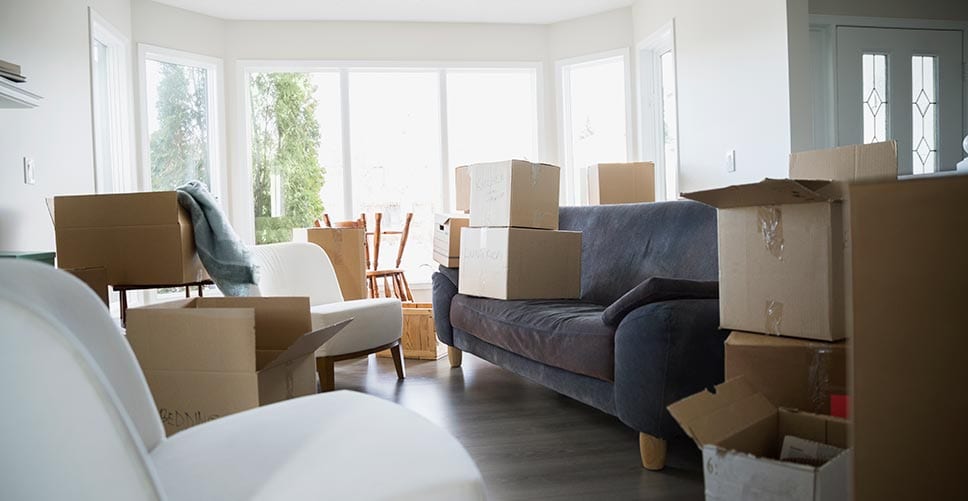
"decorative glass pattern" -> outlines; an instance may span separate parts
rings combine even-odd
[[[938,143],[937,102],[937,80],[936,75],[937,65],[936,56],[912,56],[912,140],[913,174],[929,173],[937,171],[938,165],[937,147]]]
[[[888,135],[888,99],[887,76],[887,56],[883,54],[864,53],[862,57],[862,86],[863,90],[862,99],[863,114],[864,144],[887,140]]]

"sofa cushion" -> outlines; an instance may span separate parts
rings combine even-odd
[[[473,297],[457,294],[451,304],[450,317],[453,326],[486,342],[540,363],[607,381],[613,381],[614,353],[614,329],[605,325],[602,319],[603,307],[596,304],[570,300],[540,300],[506,301]]]
[[[559,212],[560,230],[582,231],[581,300],[605,306],[610,305],[644,280],[652,276],[713,281],[718,279],[717,224],[716,210],[701,203],[689,201],[666,202],[575,207],[562,207]]]

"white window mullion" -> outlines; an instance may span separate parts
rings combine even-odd
[[[356,215],[354,212],[352,179],[352,162],[350,128],[350,117],[349,72],[345,67],[340,70],[341,122],[342,152],[343,164],[343,201],[344,219],[351,220],[355,219]]]
[[[448,212],[452,211],[450,187],[452,184],[452,175],[453,169],[450,165],[449,160],[448,113],[447,102],[447,79],[446,70],[438,70],[439,78],[440,144],[441,172],[438,183],[439,188],[438,193],[438,206]]]

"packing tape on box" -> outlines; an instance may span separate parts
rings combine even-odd
[[[757,208],[759,230],[764,240],[765,245],[772,255],[781,261],[784,246],[782,216],[782,212],[780,208],[776,206],[762,206]]]
[[[783,303],[778,301],[770,300],[766,300],[766,332],[775,335],[780,335],[780,329],[782,321],[783,311]]]
[[[809,411],[817,413],[822,411],[829,403],[829,395],[830,375],[833,351],[830,349],[822,348],[814,351],[811,363],[809,369],[808,381],[810,392],[809,396],[812,407]]]

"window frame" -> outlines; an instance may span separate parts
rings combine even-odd
[[[202,68],[208,72],[208,101],[209,105],[208,138],[211,170],[210,189],[214,196],[222,202],[223,206],[227,206],[228,185],[224,151],[224,138],[222,133],[224,121],[223,60],[216,57],[141,43],[138,47],[138,60],[140,103],[140,170],[138,190],[152,191],[149,151],[150,147],[150,135],[148,129],[147,76],[146,64],[149,59],[158,62]]]
[[[678,62],[675,41],[675,25],[674,19],[636,45],[638,61],[637,70],[639,111],[638,115],[639,131],[639,158],[644,161],[654,161],[656,168],[656,200],[677,200],[681,185],[680,115],[679,109]],[[677,157],[674,165],[670,166],[665,158],[664,139],[664,112],[661,56],[671,52],[673,58],[675,94]],[[675,181],[674,192],[670,194],[669,177],[674,174]],[[669,173],[670,167],[674,169],[674,173]]]
[[[626,138],[626,157],[628,162],[635,158],[636,148],[634,137],[635,128],[633,110],[632,77],[630,51],[627,47],[572,58],[562,59],[555,62],[555,86],[558,97],[556,101],[557,113],[557,123],[558,157],[565,182],[561,184],[561,196],[562,204],[572,204],[577,205],[587,203],[585,190],[579,191],[580,187],[575,185],[576,173],[583,166],[575,166],[569,132],[571,128],[571,111],[569,105],[571,94],[569,74],[571,70],[603,63],[610,60],[621,59],[623,64]]]
[[[239,123],[237,147],[242,172],[233,178],[233,220],[243,241],[252,244],[255,240],[252,184],[251,143],[251,99],[249,82],[252,73],[273,72],[338,72],[340,77],[341,149],[343,176],[343,214],[353,214],[353,172],[350,127],[351,114],[349,77],[351,72],[406,72],[417,71],[436,72],[438,76],[440,143],[439,187],[436,203],[446,212],[453,211],[452,198],[453,168],[450,164],[449,151],[447,93],[447,75],[449,70],[468,70],[501,72],[510,71],[533,71],[534,78],[536,135],[534,147],[539,163],[545,156],[545,121],[543,77],[544,62],[495,62],[389,61],[333,61],[263,60],[239,60],[237,79],[240,90],[236,96],[241,100],[236,107],[244,114]]]

